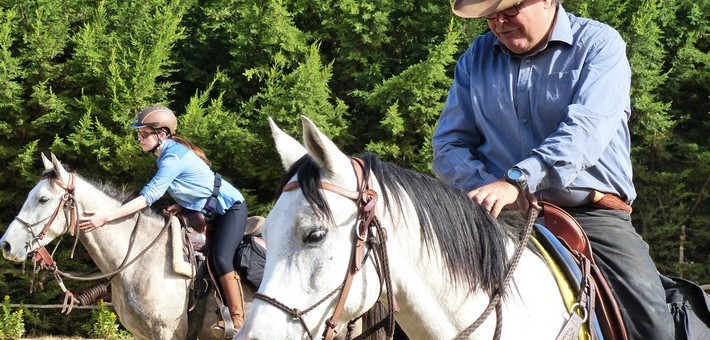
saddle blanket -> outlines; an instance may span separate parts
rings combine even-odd
[[[544,227],[536,223],[535,228],[535,234],[531,237],[531,241],[542,255],[556,280],[565,305],[570,309],[576,301],[578,292],[582,276],[581,271],[574,260],[557,238]],[[592,315],[593,328],[590,332],[587,322],[583,324],[577,339],[588,340],[592,339],[592,331],[596,335],[595,339],[604,339],[596,316]]]
[[[193,278],[196,274],[195,269],[188,257],[185,247],[182,227],[179,220],[176,216],[172,216],[170,225],[171,231],[172,262],[174,271],[189,278]]]

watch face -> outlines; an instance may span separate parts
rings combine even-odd
[[[521,169],[515,167],[508,170],[505,177],[507,182],[516,186],[522,191],[527,191],[527,183],[525,175]]]
[[[508,178],[509,178],[516,181],[520,179],[521,178],[523,174],[521,170],[516,168],[513,168],[508,171]]]

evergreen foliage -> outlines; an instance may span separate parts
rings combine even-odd
[[[216,169],[245,193],[251,214],[265,215],[273,204],[283,171],[272,142],[267,120],[271,116],[289,135],[300,135],[299,114],[307,115],[347,153],[375,152],[387,160],[431,175],[431,136],[451,83],[454,64],[475,37],[488,28],[483,20],[462,20],[451,15],[449,2],[374,0],[142,0],[0,0],[0,163],[5,164],[0,170],[0,233],[12,220],[41,174],[40,152],[53,152],[82,176],[103,181],[137,193],[155,171],[155,158],[142,153],[129,126],[138,110],[156,102],[173,108],[178,115],[178,134],[203,148]],[[617,29],[627,42],[627,52],[632,68],[632,157],[639,196],[634,203],[634,224],[647,242],[661,272],[710,283],[710,179],[710,147],[707,136],[710,126],[710,2],[685,0],[570,0],[563,2],[567,12],[597,19]],[[10,271],[1,273],[0,292],[26,303],[61,303],[63,296],[52,280],[46,280],[46,290],[27,295],[27,278]],[[74,335],[73,315],[62,322],[47,322],[47,318],[60,318],[58,311],[39,313],[25,311],[25,324],[36,333],[47,331],[47,325],[55,325],[54,334]],[[66,251],[58,252],[63,269],[89,273],[96,268],[82,249],[71,260]],[[0,260],[0,268],[18,269],[19,265]],[[83,284],[66,282],[70,289],[83,289]],[[160,210],[167,198],[152,207]]]

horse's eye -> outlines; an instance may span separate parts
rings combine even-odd
[[[40,197],[39,202],[41,203],[45,203],[49,201],[49,198],[45,196],[41,196],[43,197]]]
[[[306,243],[317,243],[321,241],[325,238],[327,234],[327,230],[320,229],[311,232],[307,235],[304,241]]]

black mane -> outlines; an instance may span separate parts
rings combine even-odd
[[[490,294],[498,287],[503,280],[509,262],[504,244],[512,237],[517,237],[524,222],[518,212],[506,212],[496,221],[482,208],[461,191],[445,184],[439,180],[408,169],[404,169],[394,164],[379,161],[376,155],[366,154],[361,157],[365,162],[366,170],[371,170],[382,186],[381,198],[389,212],[403,203],[403,197],[408,197],[414,204],[425,247],[430,253],[435,240],[440,247],[449,278],[456,284],[467,285],[472,291],[479,287]],[[315,214],[332,222],[332,213],[319,189],[321,177],[318,165],[308,156],[304,156],[289,169],[282,186],[297,174],[300,188]]]

